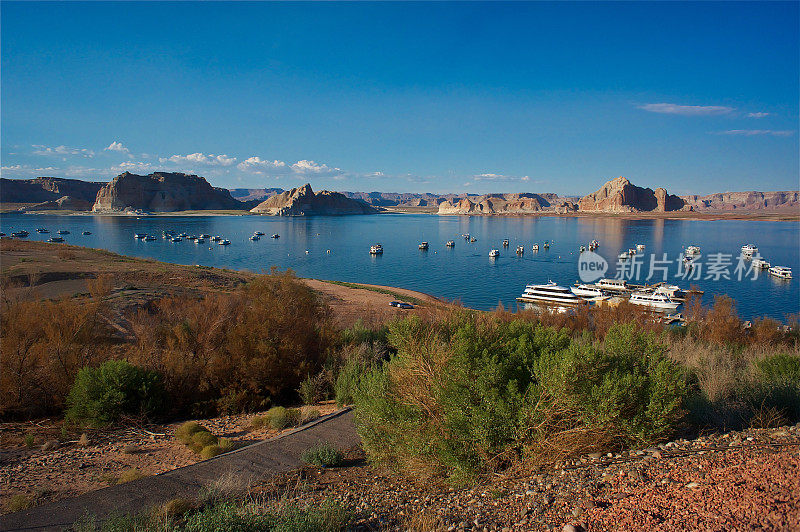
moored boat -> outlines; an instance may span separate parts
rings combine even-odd
[[[574,294],[580,297],[593,299],[594,298],[602,297],[605,295],[601,289],[585,284],[577,284],[576,282],[576,286],[570,287],[570,291]]]
[[[760,269],[769,269],[771,265],[770,264],[769,262],[763,259],[759,258],[753,258],[752,263],[751,263],[753,268]]]
[[[381,244],[380,243],[376,243],[370,247],[370,249],[369,253],[373,255],[378,255],[383,254],[383,248]]]
[[[791,268],[782,266],[773,266],[769,268],[769,273],[774,276],[779,278],[786,279],[792,279],[792,273]]]
[[[758,252],[758,248],[756,245],[752,244],[747,244],[743,246],[742,245],[741,250],[742,254],[746,256],[751,256],[756,253]]]
[[[446,242],[446,247],[455,247],[455,242],[452,240],[450,240]]]
[[[551,281],[546,284],[532,285],[527,285],[522,295],[517,298],[519,302],[550,305],[560,307],[573,307],[581,304],[585,304],[585,301],[571,292],[568,288],[559,285]]]
[[[603,290],[618,291],[628,291],[627,281],[623,279],[618,279],[602,278],[595,283],[595,286]]]
[[[425,241],[422,241],[418,246],[419,249],[422,250],[427,250],[429,247],[429,243]]]
[[[673,311],[677,309],[680,304],[681,303],[673,301],[665,294],[652,292],[634,292],[629,299],[630,303],[660,311]]]
[[[499,250],[497,249],[491,249],[488,256],[494,258],[499,256],[500,254]]]

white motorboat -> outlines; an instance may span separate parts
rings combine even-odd
[[[429,243],[424,241],[423,241],[418,246],[420,250],[427,250],[429,247]]]
[[[522,295],[517,298],[519,302],[552,305],[559,307],[565,306],[572,307],[585,303],[585,301],[571,292],[568,288],[560,286],[551,281],[549,283],[537,285],[527,285]]]
[[[779,278],[786,279],[792,279],[792,273],[791,268],[782,266],[773,266],[769,268],[769,273],[774,276]]]
[[[12,237],[22,238],[26,238],[29,234],[27,231],[23,230],[19,231],[13,232],[11,234]]]
[[[46,234],[50,232],[48,229],[44,228],[38,228],[36,231],[41,234]]]
[[[629,248],[628,251],[628,255],[630,255],[631,256],[636,254],[637,252],[638,251],[634,248]]]
[[[677,285],[661,284],[655,288],[654,293],[658,294],[662,294],[667,296],[671,298],[676,296],[682,290]]]
[[[518,247],[517,245],[516,252],[519,256],[520,255],[524,254],[524,246],[520,245]]]
[[[532,251],[539,251],[539,244],[534,244],[532,247]]]
[[[499,256],[500,254],[499,250],[497,249],[491,249],[489,253],[489,257],[494,258]]]
[[[577,284],[571,288],[570,286],[570,291],[574,294],[580,297],[584,298],[588,298],[592,299],[605,296],[601,289],[589,285],[583,284]]]
[[[156,237],[152,235],[148,235],[142,240],[149,242],[156,241]]]
[[[472,243],[476,242],[478,240],[474,237],[471,237],[469,241]]]
[[[252,241],[258,241],[260,240],[260,236],[256,235],[254,235],[248,238]]]
[[[272,240],[273,239],[277,239],[280,238],[280,235],[276,233],[276,234],[271,235]]]
[[[620,291],[627,291],[628,289],[626,280],[622,279],[615,279],[603,278],[596,282],[595,286],[603,290]]]
[[[220,241],[219,240],[218,245],[226,246],[231,244],[230,240],[224,239]]]
[[[376,255],[383,254],[383,249],[381,244],[379,243],[378,243],[371,246],[370,249],[369,253],[373,255]]]
[[[54,236],[55,237],[50,237],[47,241],[47,242],[56,243],[60,243],[64,242],[64,239],[62,237]]]
[[[259,231],[255,231],[254,234],[254,236],[263,236],[266,234],[263,232]],[[203,235],[200,236],[203,237]]]
[[[629,300],[632,304],[643,306],[660,311],[673,311],[677,309],[680,304],[681,303],[672,301],[666,294],[643,292],[634,292],[631,296]]]
[[[770,264],[769,262],[763,259],[759,258],[753,258],[752,263],[751,263],[753,268],[760,269],[769,269],[771,265]]]
[[[446,247],[455,247],[455,242],[452,240],[450,240],[446,242]]]
[[[175,243],[183,241],[181,237],[173,237],[172,239],[171,237],[171,242]]]
[[[584,246],[580,246],[580,253],[584,253],[586,251],[586,247]]]
[[[751,256],[758,252],[758,247],[752,244],[748,244],[743,246],[742,245],[741,250],[742,254],[747,256]]]
[[[685,248],[685,255],[689,256],[690,255],[696,255],[700,253],[700,246],[690,245]]]
[[[508,239],[504,239],[502,243],[503,247],[509,247],[509,241]]]
[[[637,251],[641,251],[645,250],[645,245],[643,244],[637,244],[636,247]]]
[[[61,235],[70,234],[70,231],[68,230],[60,230],[56,232]]]
[[[550,245],[549,241],[545,241],[545,243],[543,245],[544,249],[549,249]]]

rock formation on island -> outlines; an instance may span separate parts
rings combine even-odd
[[[168,212],[188,210],[236,210],[245,209],[251,206],[233,198],[227,190],[213,187],[203,177],[181,173],[156,172],[145,176],[125,172],[116,177],[98,192],[92,212],[119,212],[140,210],[148,212]]]
[[[629,180],[623,177],[618,177],[604,184],[599,190],[580,199],[578,206],[580,212],[610,212],[614,213],[637,212],[664,212],[680,210],[684,207],[684,202],[680,197],[668,194],[666,190],[662,188],[654,190],[633,185]]]
[[[764,192],[751,191],[749,192],[727,192],[701,196],[695,195],[681,196],[688,209],[694,211],[719,211],[723,212],[738,211],[793,211],[797,212],[800,207],[800,191],[786,191]]]
[[[554,194],[510,193],[501,193],[478,196],[469,196],[461,198],[455,198],[440,203],[438,213],[447,215],[456,214],[520,214],[541,213],[545,211],[552,212],[556,206],[552,203],[560,199]]]
[[[38,177],[34,179],[14,179],[0,178],[0,201],[4,203],[39,203],[56,201],[68,195],[71,200],[89,202],[85,210],[90,209],[98,192],[106,183],[49,177]]]
[[[315,194],[310,184],[302,186],[271,197],[254,207],[250,212],[258,214],[266,214],[280,216],[335,215],[372,214],[379,212],[377,209],[360,200],[349,198],[339,192],[322,191]]]

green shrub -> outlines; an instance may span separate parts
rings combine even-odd
[[[268,425],[270,420],[268,416],[265,415],[261,416],[254,416],[251,420],[251,427],[255,430],[259,430],[263,428]]]
[[[204,447],[211,445],[216,445],[218,438],[210,432],[206,430],[195,432],[192,436],[192,444],[197,446]]]
[[[22,494],[15,494],[9,498],[5,506],[6,511],[10,513],[25,510],[29,508],[33,505],[33,500],[29,496]]]
[[[35,442],[35,438],[33,434],[25,434],[24,439],[23,437],[24,444],[27,448],[31,448],[33,447]]]
[[[103,425],[115,422],[125,415],[137,416],[141,415],[150,416],[160,413],[165,403],[165,396],[161,376],[156,372],[143,369],[123,361],[109,360],[97,368],[85,367],[78,372],[74,384],[67,397],[67,409],[66,416],[68,420],[86,422],[96,425]]]
[[[276,430],[282,430],[286,428],[295,426],[300,422],[301,416],[301,411],[298,409],[288,409],[284,407],[272,407],[265,415],[269,420],[270,427]]]
[[[200,424],[194,421],[188,421],[179,426],[175,434],[176,438],[184,444],[189,445],[192,441],[193,434],[204,431],[208,433],[208,430]]]
[[[315,409],[310,409],[303,414],[301,424],[306,424],[316,420],[320,418],[321,414],[319,410]]]
[[[761,378],[768,381],[778,381],[782,380],[796,383],[800,382],[800,357],[783,354],[777,354],[765,358],[757,362],[756,365]]]
[[[218,440],[217,444],[220,449],[223,453],[228,452],[235,449],[235,444],[229,439],[221,436]]]
[[[117,480],[117,484],[125,483],[140,479],[145,477],[146,475],[136,468],[132,468],[123,472]]]
[[[308,405],[317,404],[318,396],[315,383],[311,376],[307,376],[301,383],[297,391],[301,398],[304,404]]]
[[[206,460],[212,458],[221,454],[224,452],[220,447],[220,446],[215,444],[211,444],[204,447],[202,449],[199,453],[202,459]]]
[[[458,312],[432,323],[413,316],[389,324],[388,340],[397,353],[385,364],[360,373],[353,392],[359,435],[370,459],[395,466],[444,472],[457,482],[467,481],[482,471],[491,470],[523,457],[537,459],[556,448],[562,454],[585,452],[591,447],[644,445],[672,436],[683,415],[683,399],[687,392],[686,377],[679,367],[664,356],[665,348],[651,335],[638,332],[633,325],[610,327],[604,345],[595,347],[587,340],[572,340],[566,330],[558,330],[521,320],[501,321],[468,312]]]
[[[343,461],[343,455],[339,450],[329,444],[321,444],[305,451],[302,455],[302,460],[309,464],[324,467],[335,467],[340,465]]]
[[[192,510],[194,506],[191,501],[181,498],[176,498],[166,502],[162,508],[162,515],[166,517],[180,517]]]

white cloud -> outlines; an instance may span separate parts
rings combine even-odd
[[[651,103],[638,106],[640,109],[651,112],[666,114],[674,114],[686,116],[698,116],[721,115],[731,113],[736,108],[725,106],[708,106],[686,105],[681,105],[670,103]]]
[[[480,181],[503,182],[514,182],[518,181],[522,182],[526,182],[530,181],[530,176],[511,176],[502,174],[490,173],[485,173],[483,174],[479,174],[472,176],[473,181]]]
[[[294,173],[303,176],[337,176],[343,174],[343,172],[340,168],[330,167],[325,164],[321,164],[311,160],[301,160],[291,165],[291,168]]]
[[[288,168],[285,162],[276,160],[272,161],[262,159],[257,156],[253,156],[246,159],[237,165],[237,168],[242,171],[257,174],[284,174],[288,172]]]
[[[94,152],[90,149],[78,148],[73,148],[62,145],[54,147],[50,147],[43,145],[32,145],[33,148],[37,148],[32,153],[36,155],[49,156],[60,156],[77,155],[83,157],[89,158],[94,156]]]
[[[160,158],[159,161],[163,163],[168,162],[179,164],[199,164],[209,166],[231,166],[238,160],[234,157],[229,157],[226,155],[203,154],[203,153],[198,152],[186,155],[173,155],[167,158]]]
[[[130,150],[124,146],[121,142],[115,141],[103,150],[105,151],[114,151],[124,153],[130,153]]]
[[[759,136],[763,135],[784,137],[791,136],[795,133],[793,130],[754,130],[736,129],[734,130],[730,130],[718,132],[717,134],[728,135],[751,136]]]
[[[763,118],[770,115],[770,113],[766,112],[751,112],[746,115],[749,118]]]
[[[151,172],[157,168],[152,164],[147,162],[131,161],[124,161],[110,168],[110,172],[116,174],[125,172],[129,172],[133,173],[138,172]]]

